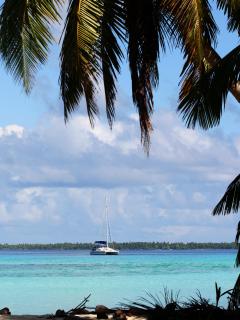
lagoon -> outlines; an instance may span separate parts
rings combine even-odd
[[[89,306],[93,307],[97,304],[104,304],[108,306],[116,306],[129,300],[136,300],[140,297],[146,297],[146,292],[161,295],[165,287],[177,293],[179,289],[180,301],[195,294],[198,289],[204,297],[215,300],[215,281],[223,290],[232,288],[238,275],[238,269],[234,268],[236,250],[197,250],[122,250],[120,256],[90,256],[87,250],[32,250],[22,251],[4,250],[0,251],[0,307],[8,306],[13,314],[38,314],[53,313],[59,308],[67,310],[79,304],[81,300],[89,294],[91,294]]]

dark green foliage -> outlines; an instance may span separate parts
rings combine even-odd
[[[188,97],[188,95],[192,92],[192,88],[196,81],[203,77],[209,68],[208,50],[211,50],[216,44],[216,36],[218,29],[212,14],[211,7],[207,0],[200,1],[198,0],[191,1],[187,0],[178,0],[174,1],[170,0],[165,0],[164,3],[169,9],[173,17],[177,31],[178,38],[177,42],[184,54],[185,62],[181,74],[182,79],[181,80],[180,101]]]
[[[60,57],[61,63],[61,72],[60,76],[61,94],[63,99],[65,119],[67,120],[69,115],[78,106],[80,98],[84,95],[86,100],[87,110],[91,124],[93,125],[94,118],[98,112],[98,108],[95,99],[97,76],[100,72],[100,66],[99,62],[95,57],[95,45],[98,38],[98,20],[101,15],[101,9],[96,0],[83,1],[77,0],[71,0],[69,4],[67,17],[65,22],[64,35]]]
[[[231,295],[230,293],[229,305],[229,309],[232,310],[239,310],[240,306],[240,275],[239,275],[233,289]]]
[[[231,31],[238,31],[239,35],[240,33],[240,4],[239,0],[217,0],[218,7],[221,9],[223,9],[225,14],[227,14],[228,18],[228,29]]]
[[[98,0],[102,2],[103,10],[103,14],[100,25],[100,35],[99,42],[100,52],[102,64],[102,71],[104,87],[106,106],[106,112],[110,127],[112,127],[113,121],[115,118],[115,109],[116,91],[117,93],[116,84],[117,76],[120,72],[120,64],[123,58],[123,53],[119,44],[118,39],[123,42],[125,40],[124,33],[124,20],[125,12],[123,6],[123,0],[116,1],[108,0]]]
[[[98,114],[98,104],[96,100],[96,94],[99,88],[99,84],[103,84],[106,104],[106,114],[111,128],[115,117],[115,103],[117,91],[116,83],[123,57],[127,54],[132,83],[132,99],[138,111],[142,143],[148,153],[152,126],[151,117],[154,110],[154,91],[159,81],[159,59],[169,44],[173,48],[180,48],[185,58],[182,74],[182,81],[179,110],[188,126],[195,127],[196,123],[206,129],[219,124],[229,90],[240,101],[240,89],[237,85],[239,77],[238,72],[240,65],[238,54],[238,47],[222,60],[213,49],[216,44],[218,28],[214,19],[209,0],[70,0],[67,12],[62,38],[62,47],[60,57],[60,86],[64,107],[65,121],[78,106],[84,96],[91,125]],[[11,72],[17,81],[21,81],[26,91],[30,91],[37,67],[46,61],[50,44],[54,41],[50,25],[60,19],[60,9],[64,0],[5,0],[1,8],[0,17],[0,53],[7,70]],[[218,9],[223,10],[228,19],[229,31],[239,31],[240,4],[238,0],[217,0]]]
[[[175,295],[172,290],[168,290],[165,286],[163,293],[160,294],[160,295],[148,293],[146,298],[144,297],[140,298],[138,301],[130,303],[131,304],[123,304],[124,308],[134,309],[136,314],[137,310],[142,313],[153,313],[163,309],[171,311],[175,310],[180,309],[179,298],[179,292],[178,291]]]
[[[238,175],[231,183],[228,187],[225,193],[219,202],[216,206],[213,211],[213,215],[217,215],[224,214],[224,215],[229,214],[232,212],[234,213],[238,212],[239,208],[240,200],[240,175]],[[240,232],[240,223],[239,221],[237,228],[237,230],[235,240],[235,245],[237,246],[238,250],[236,258],[235,266],[238,267],[240,264],[240,246],[239,242]]]
[[[192,84],[191,89],[186,95],[181,96],[178,111],[182,114],[184,122],[186,123],[187,127],[195,128],[197,124],[204,129],[208,129],[219,124],[221,119],[222,113],[225,106],[227,96],[234,83],[238,82],[240,78],[240,55],[240,46],[238,46],[227,55],[212,68],[199,78],[200,77],[195,78]]]
[[[240,175],[238,175],[231,183],[228,187],[225,193],[214,209],[213,211],[213,215],[216,215],[225,214],[223,215],[230,214],[231,212],[235,213],[239,210],[240,198]]]
[[[159,78],[158,69],[158,62],[160,54],[160,51],[164,51],[166,46],[166,37],[169,37],[172,31],[171,17],[166,9],[159,0],[155,1],[145,0],[133,0],[124,2],[125,10],[126,11],[125,26],[127,34],[129,67],[131,75],[132,85],[132,93],[133,101],[137,108],[139,113],[139,118],[142,135],[142,141],[147,151],[150,141],[150,134],[152,130],[151,119],[150,119],[154,109],[153,93],[153,89],[157,86]]]
[[[157,249],[164,250],[171,250],[206,249],[235,249],[235,243],[196,243],[192,242],[186,243],[180,243],[158,242],[126,242],[124,243],[114,243],[114,247],[123,250],[137,250],[141,249],[146,250],[153,250]],[[88,250],[92,248],[92,243],[63,243],[41,244],[31,244],[24,243],[20,244],[0,244],[0,250],[61,250]]]
[[[59,21],[60,17],[58,13],[59,8],[62,4],[62,0],[33,0],[29,1],[25,0],[5,0],[1,8],[0,19],[0,53],[3,60],[8,71],[13,74],[14,78],[18,81],[22,82],[23,86],[27,93],[30,91],[36,70],[39,64],[43,64],[46,60],[48,55],[49,46],[53,41],[53,37],[50,31],[50,23]]]

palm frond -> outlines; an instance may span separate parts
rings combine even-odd
[[[229,300],[229,302],[228,309],[233,310],[239,309],[240,303],[240,275],[239,275],[235,284]]]
[[[96,0],[71,0],[69,4],[67,16],[64,29],[65,33],[64,35],[60,57],[61,63],[60,81],[62,98],[64,103],[64,107],[65,119],[67,120],[70,113],[74,111],[78,106],[81,97],[85,95],[87,110],[91,124],[93,125],[94,118],[98,111],[97,105],[95,99],[96,86],[101,69],[98,58],[99,54],[99,49],[97,45],[100,35],[99,27],[102,14],[102,7],[100,2]]]
[[[238,267],[239,267],[240,263],[240,246],[239,242],[240,232],[240,223],[239,221],[237,228],[236,236],[235,238],[235,242],[237,246],[238,250],[235,262],[235,266]]]
[[[187,77],[183,78],[183,79],[181,88],[179,96],[180,100],[184,99],[186,96],[190,91],[195,82],[203,75],[194,65],[189,66]],[[204,60],[205,64],[205,70],[209,70],[215,66],[216,64],[221,62],[221,58],[214,48],[207,44],[205,46],[205,56]],[[229,90],[237,101],[240,102],[240,83],[238,82],[231,86]]]
[[[174,295],[173,291],[165,287],[163,292],[161,294],[162,298],[157,294],[153,294],[148,292],[146,293],[147,297],[142,297],[137,300],[139,301],[131,302],[128,304],[121,304],[125,307],[130,309],[136,314],[142,314],[147,313],[145,312],[152,313],[157,312],[164,309],[167,310],[174,310],[179,309],[180,305],[179,298],[179,291],[175,294]]]
[[[178,31],[177,34],[179,35],[177,43],[180,45],[185,57],[185,61],[181,75],[181,88],[179,97],[182,102],[185,98],[189,96],[195,83],[199,81],[201,77],[215,65],[220,59],[214,51],[213,46],[216,45],[216,37],[218,30],[211,11],[211,7],[208,0],[178,0],[174,1],[168,0],[164,0],[164,2],[173,17],[175,27]],[[186,108],[186,113],[188,110],[188,105]]]
[[[210,307],[210,308],[214,305],[210,304],[210,300],[203,297],[200,292],[201,291],[197,290],[196,295],[196,297],[192,297],[188,299],[188,301],[184,303],[185,308],[189,308],[197,310],[204,310]]]
[[[228,27],[229,31],[237,31],[239,34],[240,36],[240,4],[239,0],[217,0],[218,7],[224,11],[228,18]]]
[[[235,261],[235,267],[239,267],[240,263],[240,246],[238,243],[237,248],[237,253]]]
[[[239,210],[240,200],[240,175],[238,175],[231,183],[228,187],[225,193],[219,202],[216,206],[213,211],[213,215],[217,215],[224,214],[222,215],[230,214],[231,212],[235,213]]]
[[[158,82],[158,65],[157,65],[160,53],[160,49],[165,50],[165,36],[170,33],[171,27],[171,20],[169,14],[165,12],[161,1],[147,0],[135,0],[129,1],[125,0],[126,16],[126,27],[128,38],[128,50],[129,66],[131,74],[132,84],[132,93],[133,101],[137,108],[139,113],[141,133],[142,142],[147,152],[148,151],[150,142],[150,134],[152,130],[151,117],[154,108],[153,95],[153,90],[156,86]]]
[[[224,215],[229,214],[232,212],[234,213],[238,212],[240,203],[240,175],[238,175],[231,183],[228,187],[225,193],[219,202],[216,206],[213,211],[213,215],[217,215],[224,214]],[[240,231],[240,223],[239,221],[237,228],[237,230],[235,240],[238,250],[235,262],[235,266],[239,268],[240,262],[240,247],[239,243]]]
[[[1,7],[0,20],[0,53],[6,68],[13,75],[16,80],[22,82],[27,93],[30,91],[36,70],[40,64],[42,64],[46,61],[49,49],[49,44],[53,43],[53,37],[50,31],[50,24],[53,22],[59,21],[60,17],[58,11],[63,1],[53,0],[5,0]]]
[[[120,65],[123,55],[121,48],[118,42],[119,38],[122,42],[124,39],[124,11],[123,0],[102,0],[103,4],[103,14],[101,22],[101,26],[100,31],[101,35],[99,40],[100,42],[100,51],[102,63],[102,72],[106,104],[106,112],[110,127],[112,127],[113,120],[115,119],[115,109],[114,105],[116,97],[116,92],[117,92],[115,83],[117,78],[117,75],[120,71]]]
[[[235,240],[236,245],[239,241],[240,233],[240,221],[238,224],[237,231],[235,239]]]
[[[198,124],[201,128],[206,129],[216,126],[220,123],[221,116],[225,105],[228,93],[240,79],[240,46],[238,46],[228,54],[204,75],[199,78],[197,77],[193,79],[193,83],[188,93],[184,96],[180,97],[180,102],[178,108],[178,112],[180,112],[184,121],[188,127],[194,128]]]
[[[169,11],[173,18],[174,25],[178,30],[179,40],[178,38],[178,43],[181,47],[186,59],[185,65],[183,69],[183,75],[187,70],[188,66],[192,64],[200,70],[204,68],[205,60],[205,46],[208,45],[216,44],[216,35],[218,30],[211,11],[211,7],[208,0],[163,0],[163,4]]]

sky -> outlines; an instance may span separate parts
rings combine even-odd
[[[37,73],[34,88],[30,96],[26,96],[20,85],[15,83],[11,76],[7,74],[3,66],[0,67],[0,95],[1,99],[0,120],[0,243],[92,242],[103,237],[105,196],[109,197],[109,215],[112,236],[115,241],[180,241],[211,242],[233,241],[239,215],[220,216],[212,217],[211,211],[223,194],[227,186],[239,172],[240,147],[239,106],[233,98],[229,97],[224,115],[219,127],[207,131],[186,129],[176,111],[178,92],[179,75],[183,61],[179,51],[169,52],[160,59],[160,84],[155,96],[155,112],[153,118],[154,131],[152,135],[150,155],[146,156],[140,143],[140,135],[137,112],[131,101],[130,79],[126,63],[124,63],[118,85],[118,97],[116,105],[116,120],[112,132],[108,127],[104,110],[104,98],[100,89],[98,97],[101,113],[93,130],[89,124],[85,109],[84,101],[80,102],[79,110],[73,114],[69,122],[65,125],[63,117],[63,107],[60,97],[58,83],[59,66],[58,57],[58,46],[54,45],[47,64]],[[226,22],[221,12],[213,11],[221,30],[217,50],[223,56],[236,45],[239,39],[234,35],[229,35],[225,29]],[[59,26],[53,32],[59,32]]]

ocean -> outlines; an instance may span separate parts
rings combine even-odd
[[[147,293],[161,296],[166,287],[175,293],[179,292],[179,299],[184,301],[187,297],[195,296],[198,289],[204,297],[215,301],[215,282],[225,290],[232,288],[238,275],[238,269],[234,268],[236,250],[203,250],[171,250],[167,251],[157,250],[150,251],[146,250],[121,251],[120,256],[90,256],[88,251],[63,251],[59,250],[53,251],[6,251],[0,251],[0,308],[9,307],[13,314],[39,314],[54,313],[58,309],[68,310],[80,303],[83,298],[91,294],[88,306],[93,307],[97,304],[103,304],[109,307],[119,306],[119,304],[137,300],[141,297],[147,297]],[[227,304],[223,299],[222,304]]]

